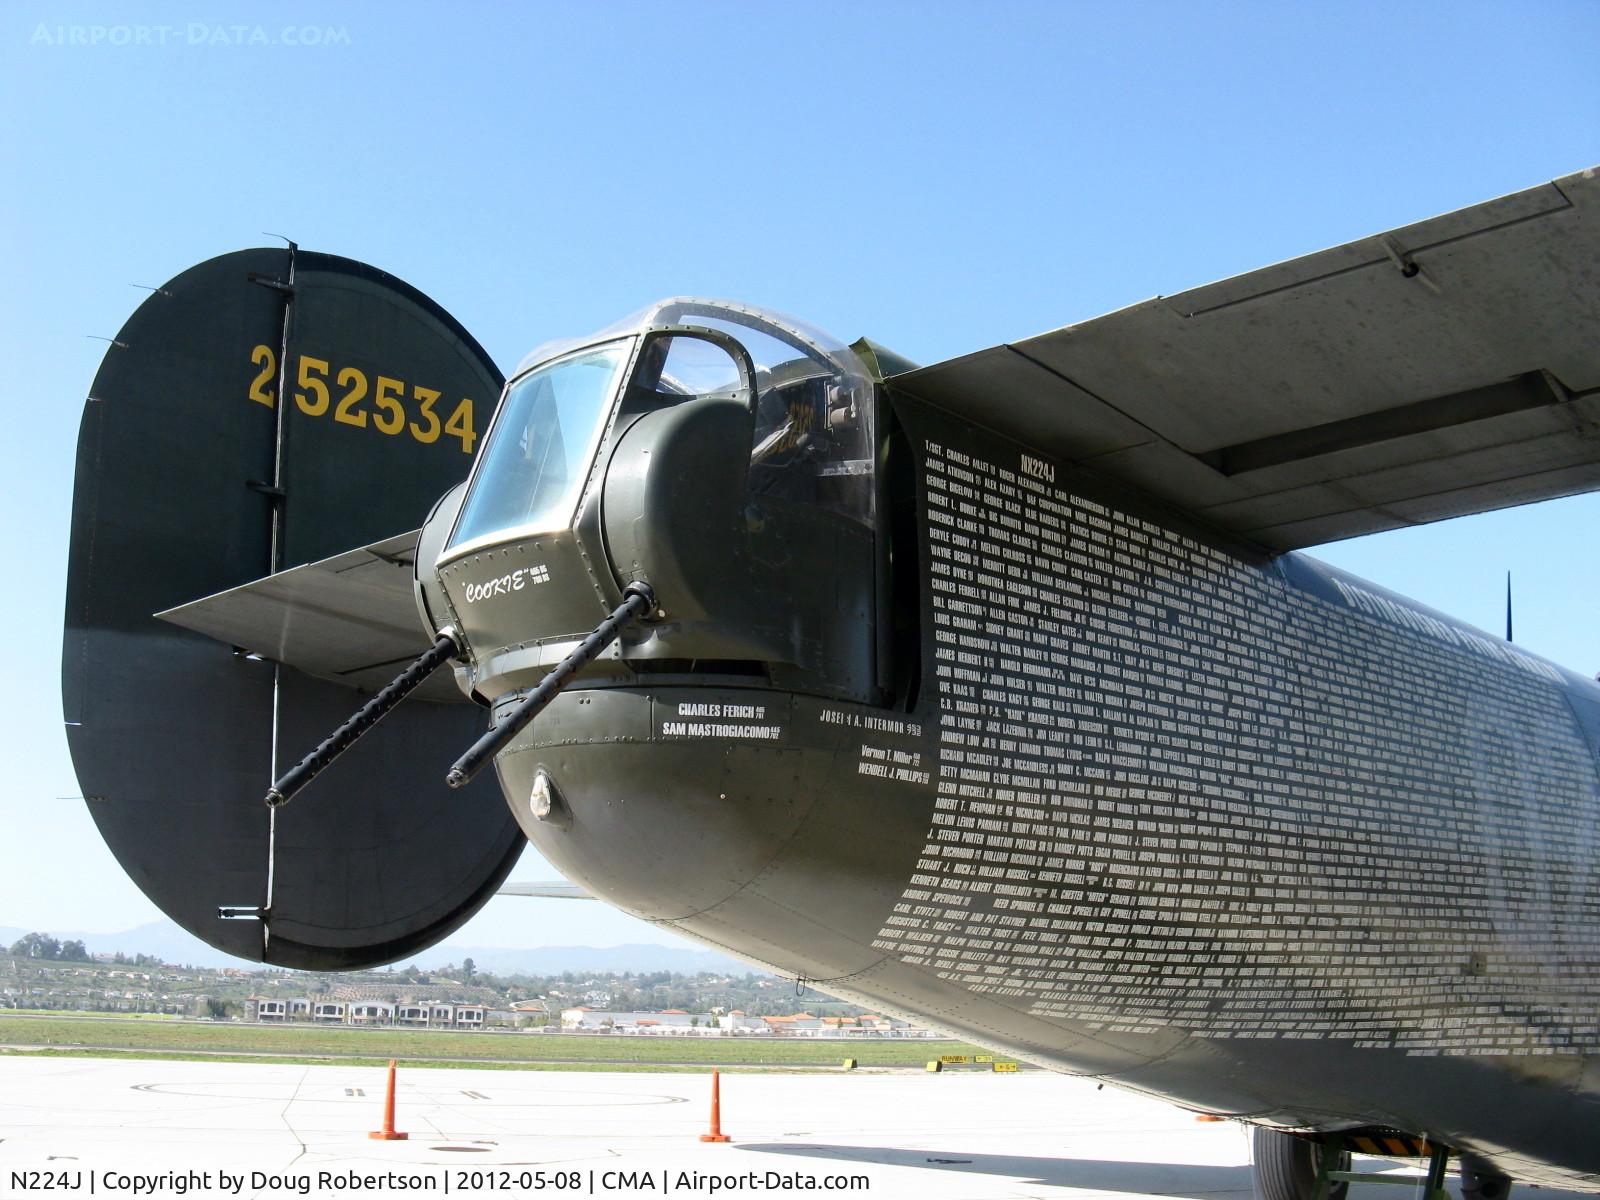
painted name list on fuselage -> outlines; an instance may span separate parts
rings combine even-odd
[[[930,440],[923,445],[924,535],[939,715],[933,822],[915,874],[874,945],[952,981],[1041,1015],[1126,1034],[1181,1029],[1209,1037],[1334,1038],[1413,1053],[1544,1054],[1600,1050],[1593,996],[1600,987],[1600,883],[1594,866],[1600,795],[1594,751],[1577,727],[1558,672],[1350,601],[1294,585],[1284,564],[1253,565],[1187,536],[1083,498],[997,440],[978,453],[963,435],[963,449]]]

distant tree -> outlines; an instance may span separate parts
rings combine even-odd
[[[64,961],[85,962],[90,961],[90,957],[83,940],[67,940],[61,944],[59,957]]]
[[[218,1020],[225,1019],[234,1007],[230,1002],[218,997],[205,997],[202,1015],[207,1016],[211,1019]]]
[[[58,940],[46,934],[33,932],[20,939],[10,947],[10,954],[17,957],[48,960],[58,960],[61,956],[61,945]]]
[[[474,961],[470,956],[463,960],[461,971],[464,981],[469,983],[473,981],[476,971],[476,967]]]

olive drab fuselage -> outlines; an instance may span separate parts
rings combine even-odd
[[[736,353],[716,389],[666,391],[627,372],[659,370],[660,353],[712,305],[641,326],[616,371],[565,527],[485,536],[443,552],[422,591],[430,618],[458,628],[470,651],[459,682],[501,718],[638,579],[652,585],[656,605],[500,753],[495,766],[508,804],[530,840],[568,878],[621,909],[873,1007],[905,1014],[1027,1059],[1258,1122],[1328,1130],[1378,1125],[1428,1133],[1523,1174],[1600,1171],[1595,1149],[1561,1114],[1574,1096],[1594,1098],[1600,1035],[1593,1014],[1600,897],[1589,832],[1600,813],[1600,689],[1541,660],[1298,555],[1273,557],[1120,497],[1035,448],[1005,439],[857,373],[849,400],[779,402],[785,383]],[[761,458],[761,403],[810,439],[776,465]],[[1483,1135],[1510,1111],[1528,1114],[1502,1145]],[[432,523],[462,527],[460,495]]]

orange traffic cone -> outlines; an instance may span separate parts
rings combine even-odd
[[[711,1078],[711,1094],[710,1129],[708,1133],[700,1135],[699,1140],[703,1142],[729,1142],[730,1138],[722,1133],[720,1127],[720,1092],[719,1075],[718,1071],[713,1071]]]
[[[387,1084],[383,1117],[383,1126],[381,1130],[369,1132],[369,1139],[378,1140],[408,1140],[408,1133],[398,1132],[394,1128],[395,1112],[396,1061],[390,1060],[388,1064]]]

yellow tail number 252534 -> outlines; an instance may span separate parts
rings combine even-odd
[[[473,422],[473,400],[464,396],[443,421],[436,408],[441,392],[418,384],[409,386],[399,378],[379,373],[372,381],[364,371],[350,365],[335,369],[329,360],[303,354],[297,355],[292,396],[297,410],[309,417],[332,415],[333,421],[361,428],[371,428],[389,437],[408,432],[418,443],[435,444],[442,434],[457,438],[462,452],[471,455],[477,438]],[[276,353],[263,343],[252,348],[249,361],[260,369],[249,385],[248,399],[271,407],[275,406],[275,393],[271,384],[277,372]]]

